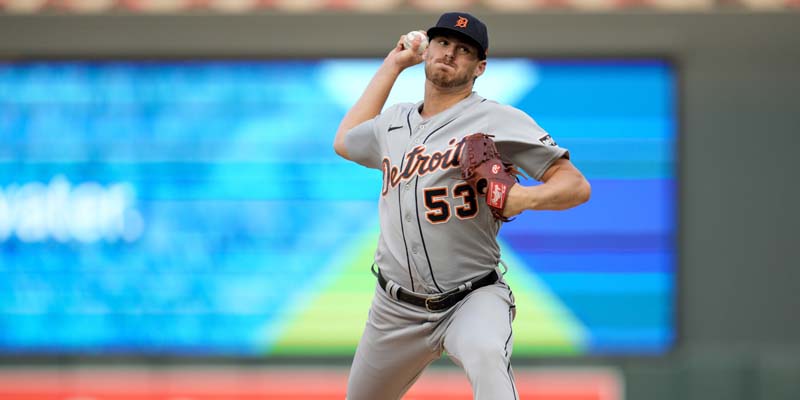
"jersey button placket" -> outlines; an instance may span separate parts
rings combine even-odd
[[[424,122],[422,125],[421,123],[415,133],[416,137],[413,142],[415,143],[413,144],[419,144],[421,141],[421,139],[420,139],[423,133],[425,126]]]
[[[427,264],[420,259],[422,250],[418,227],[416,222],[418,217],[413,206],[408,209],[404,208],[403,214],[403,219],[406,226],[405,232],[408,245],[408,250],[410,253],[410,261],[414,271],[414,275],[420,279],[423,275],[420,270],[423,266]],[[403,183],[403,191],[402,195],[404,200],[404,204],[412,205],[416,202],[417,194],[414,189],[414,181],[413,179]]]

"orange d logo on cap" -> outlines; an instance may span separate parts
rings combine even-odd
[[[477,48],[478,52],[478,59],[485,60],[489,45],[487,29],[485,24],[478,18],[468,13],[458,11],[444,13],[439,18],[435,26],[428,29],[427,33],[429,39],[449,34],[458,34],[462,39],[467,40]]]

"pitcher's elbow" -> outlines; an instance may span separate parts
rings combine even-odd
[[[591,184],[584,178],[580,186],[578,192],[578,200],[580,201],[579,205],[585,203],[589,201],[591,197]]]
[[[333,148],[336,154],[343,158],[350,160],[349,159],[346,149],[344,145],[345,144],[340,141],[334,141]]]

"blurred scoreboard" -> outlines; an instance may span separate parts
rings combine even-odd
[[[372,59],[319,59],[315,60],[59,61],[7,62],[0,64],[0,354],[231,356],[235,357],[350,355],[355,348],[376,282],[368,270],[378,237],[377,205],[382,175],[336,157],[331,144],[340,119],[358,97],[381,61]],[[675,343],[677,188],[677,78],[672,64],[660,59],[545,60],[493,58],[475,86],[479,95],[524,109],[565,148],[593,185],[593,198],[586,205],[564,212],[529,212],[502,227],[499,239],[519,308],[515,326],[515,356],[663,354]],[[425,73],[419,65],[403,73],[389,102],[421,100]]]

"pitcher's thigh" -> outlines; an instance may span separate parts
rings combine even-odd
[[[429,336],[432,332],[430,323],[409,323],[400,316],[402,309],[393,309],[394,305],[386,303],[387,299],[379,297],[373,304],[368,321],[357,348],[348,378],[347,400],[366,400],[399,399],[416,380],[428,364],[440,356],[440,350],[430,344],[434,342]]]
[[[510,363],[513,344],[512,324],[514,310],[513,300],[507,288],[499,285],[480,289],[469,296],[453,316],[445,334],[444,347],[451,359],[464,369],[471,384],[476,399],[516,399],[516,391]]]

